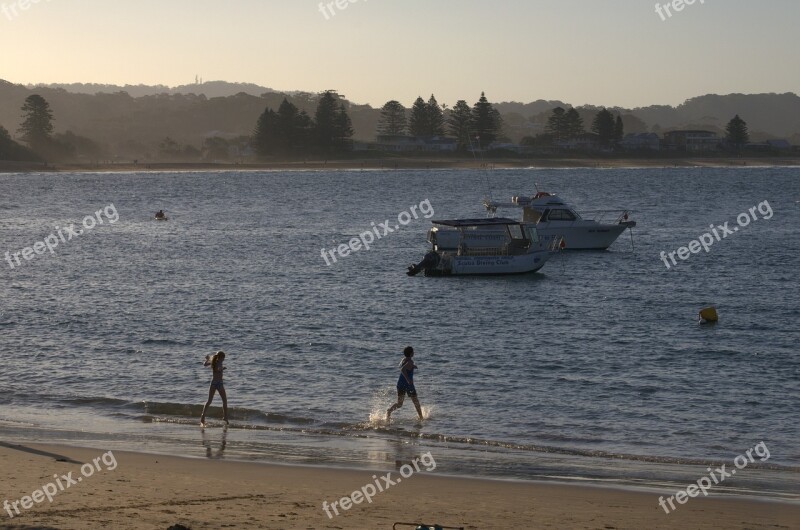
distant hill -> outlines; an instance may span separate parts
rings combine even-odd
[[[215,136],[230,138],[251,135],[260,114],[268,107],[277,109],[284,97],[313,116],[318,94],[299,92],[281,93],[255,84],[214,82],[171,88],[164,86],[124,86],[85,84],[59,84],[31,87],[0,80],[0,122],[14,137],[22,119],[21,107],[28,96],[37,92],[49,102],[54,113],[56,132],[69,131],[97,142],[113,155],[149,158],[167,136],[182,145],[200,146],[204,138]],[[753,141],[784,137],[800,144],[800,97],[792,93],[782,94],[753,94],[709,95],[693,98],[678,106],[654,106],[631,109],[612,109],[622,114],[627,132],[664,131],[677,128],[706,128],[721,132],[732,117],[737,113],[748,123]],[[551,110],[557,106],[569,107],[565,102],[537,100],[529,103],[505,102],[495,104],[504,118],[507,136],[513,141],[542,132]],[[374,140],[380,109],[348,102],[356,140]],[[584,106],[578,108],[587,129],[598,107]],[[479,95],[464,95],[471,105]]]
[[[49,88],[59,88],[71,93],[92,95],[100,93],[110,94],[121,92],[126,92],[133,97],[139,97],[163,94],[187,94],[204,95],[209,98],[216,97],[227,97],[242,93],[257,96],[267,93],[276,91],[272,89],[251,83],[234,83],[222,81],[212,81],[180,86],[172,88],[164,85],[129,85],[121,86],[117,85],[77,83],[65,84],[61,83],[26,85],[28,89]]]

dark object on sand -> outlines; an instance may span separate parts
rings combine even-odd
[[[394,523],[392,526],[392,530],[397,530],[398,525],[401,526],[413,526],[415,530],[464,530],[464,526],[444,526],[437,524],[406,523]]]

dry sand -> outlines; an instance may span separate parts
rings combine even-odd
[[[333,502],[373,481],[375,472],[193,459],[114,451],[116,470],[99,461],[102,470],[57,494],[50,505],[46,500],[12,519],[1,511],[0,528],[115,529],[166,529],[179,523],[191,529],[249,528],[284,529],[391,529],[394,522],[420,522],[476,529],[743,529],[800,529],[800,503],[762,502],[744,498],[692,499],[669,516],[658,506],[656,493],[542,483],[525,483],[442,477],[434,473],[414,475],[376,496],[371,504],[362,503],[330,520],[322,509],[323,501]],[[58,446],[0,444],[0,467],[4,486],[1,500],[15,501],[52,481],[54,474],[81,476],[81,465],[101,456],[105,451]]]

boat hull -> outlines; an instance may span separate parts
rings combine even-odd
[[[440,267],[425,272],[429,275],[505,275],[534,273],[542,268],[551,256],[552,252],[537,252],[522,255],[510,256],[472,256],[442,255]]]
[[[630,223],[621,224],[607,225],[599,224],[592,226],[580,226],[560,227],[554,226],[544,227],[537,224],[537,229],[541,238],[551,241],[563,237],[565,250],[607,250],[627,228],[634,226]]]

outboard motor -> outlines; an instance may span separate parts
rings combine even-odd
[[[420,272],[433,269],[439,264],[440,258],[439,254],[433,250],[427,253],[419,264],[409,266],[407,274],[409,276],[417,276]]]

